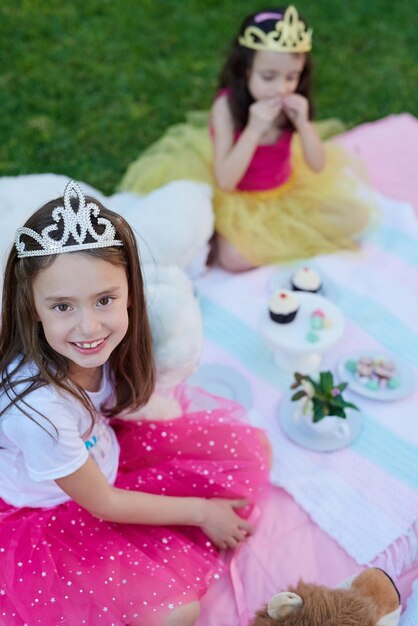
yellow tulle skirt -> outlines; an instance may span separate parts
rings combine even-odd
[[[216,186],[212,172],[212,145],[207,128],[207,116],[196,116],[188,119],[187,123],[171,127],[163,137],[142,153],[140,157],[130,165],[118,189],[145,194],[176,179],[185,179],[209,183],[213,188],[214,194],[215,230],[225,238],[251,263],[256,266],[271,264],[328,253],[343,249],[357,249],[360,238],[376,220],[377,210],[373,193],[367,188],[363,168],[356,158],[335,142],[325,141],[327,164],[321,173],[313,173],[305,163],[297,133],[292,140],[292,175],[286,183],[278,188],[262,192],[222,191]],[[328,126],[318,127],[322,133],[330,132]]]

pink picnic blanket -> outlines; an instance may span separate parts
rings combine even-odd
[[[418,154],[418,119],[407,113],[393,115],[378,121],[361,125],[347,132],[338,139],[344,145],[362,158],[367,167],[371,182],[375,189],[387,197],[407,202],[413,206],[418,215],[418,178],[417,174]]]
[[[198,626],[247,626],[256,611],[276,593],[297,582],[298,578],[331,586],[362,569],[334,540],[310,520],[306,512],[283,489],[273,488],[271,495],[263,507],[256,532],[231,559],[231,576],[220,581],[203,600]],[[360,156],[366,164],[371,181],[375,188],[387,197],[411,204],[418,212],[418,178],[415,170],[418,159],[418,120],[406,113],[359,126],[337,139]],[[405,601],[409,594],[413,582],[418,576],[418,565],[407,571],[396,581]]]

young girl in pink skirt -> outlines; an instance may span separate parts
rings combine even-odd
[[[183,416],[170,421],[148,422],[121,419],[146,403],[154,388],[153,356],[140,265],[134,236],[127,222],[92,198],[85,197],[76,183],[70,181],[63,196],[44,205],[19,229],[5,269],[0,347],[0,624],[10,626],[36,625],[97,626],[187,626],[194,623],[199,613],[199,599],[224,571],[223,550],[237,547],[252,530],[249,516],[268,485],[268,445],[263,433],[240,420],[241,409],[235,404],[213,399],[211,408],[196,408],[196,395],[181,393]]]

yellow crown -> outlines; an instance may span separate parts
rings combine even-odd
[[[312,47],[312,29],[307,30],[304,22],[299,19],[298,13],[295,7],[290,5],[286,10],[282,19],[278,20],[275,25],[275,29],[266,33],[256,26],[248,26],[245,30],[243,35],[239,39],[239,44],[245,47],[259,51],[271,51],[297,53],[309,52]]]

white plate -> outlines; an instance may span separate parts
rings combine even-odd
[[[197,372],[190,377],[187,382],[192,386],[199,387],[216,396],[232,400],[241,404],[248,409],[252,407],[253,401],[251,389],[249,381],[242,375],[232,368],[218,364],[207,364],[200,367]]]
[[[363,350],[354,352],[345,356],[339,363],[337,368],[338,374],[341,380],[349,384],[349,389],[359,395],[372,399],[382,401],[391,401],[403,398],[410,394],[414,390],[415,384],[415,376],[412,368],[392,354],[370,350]],[[400,386],[394,389],[380,388],[376,390],[370,389],[360,382],[345,366],[346,361],[357,360],[363,357],[373,358],[382,357],[391,361],[395,364],[400,382]]]
[[[316,271],[321,278],[322,282],[320,290],[316,293],[325,297],[334,302],[338,302],[340,298],[340,291],[334,282],[328,277],[324,278],[322,275],[320,270],[316,268],[314,264],[309,262],[307,262],[302,264],[300,263],[283,266],[278,268],[276,272],[272,276],[269,282],[268,287],[269,293],[272,293],[277,290],[284,289],[292,290],[291,279],[292,275],[300,268],[305,267],[309,267]]]
[[[291,401],[290,396],[284,398],[279,407],[279,420],[282,428],[286,435],[295,443],[303,447],[311,450],[324,452],[335,451],[346,447],[356,440],[362,429],[364,418],[363,414],[359,411],[351,409],[346,410],[347,417],[344,421],[349,428],[350,432],[348,436],[343,438],[331,433],[324,434],[318,433],[308,430],[306,426],[297,423],[294,419],[294,415],[296,403]]]

